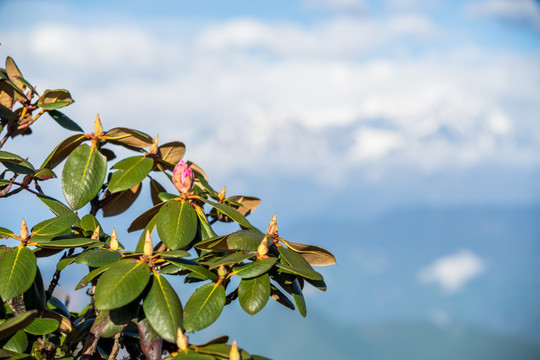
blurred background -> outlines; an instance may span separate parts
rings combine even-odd
[[[68,88],[76,102],[63,111],[90,133],[98,111],[105,129],[119,126],[132,127],[160,137],[160,143],[181,139],[187,146],[186,157],[204,168],[216,190],[226,185],[228,194],[257,195],[263,201],[249,220],[263,230],[277,211],[280,235],[292,241],[321,246],[336,254],[338,265],[319,269],[329,286],[326,294],[306,287],[308,314],[306,318],[273,302],[252,318],[236,304],[228,307],[215,325],[192,338],[202,341],[227,333],[250,352],[282,359],[540,359],[540,3],[532,0],[311,0],[93,1],[89,2],[0,0],[0,57],[13,56],[25,77],[40,89]],[[54,145],[71,134],[44,117],[33,126],[36,135],[6,143],[3,150],[29,156],[29,161],[39,166]],[[30,195],[2,200],[1,226],[17,229],[24,215],[31,226],[51,215],[45,206]],[[72,271],[63,275],[57,295],[70,294],[72,309],[83,307],[85,292],[72,290],[80,277]],[[98,217],[107,230],[127,228],[131,219]],[[133,218],[152,205],[146,187],[130,213]],[[121,243],[133,249],[139,235],[119,231]],[[63,200],[59,180],[45,192]],[[184,305],[190,293],[178,285]],[[53,261],[44,275],[46,282],[54,269]]]

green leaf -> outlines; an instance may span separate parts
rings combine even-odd
[[[15,173],[20,174],[33,175],[35,171],[35,169],[32,164],[27,161],[28,160],[24,160],[22,161],[17,163],[9,161],[0,161],[5,167]]]
[[[42,236],[49,236],[56,235],[61,233],[65,230],[70,228],[77,219],[76,214],[72,213],[58,216],[54,218],[43,221],[35,225],[31,230],[32,234]]]
[[[89,146],[84,144],[78,147],[68,157],[62,173],[62,182],[64,194],[68,203],[72,209],[76,210],[82,207],[96,196],[104,182],[107,170],[107,161],[105,157],[97,151],[96,145]]]
[[[175,360],[215,360],[216,358],[211,355],[207,354],[202,354],[190,349],[188,349],[187,353],[182,351],[177,353],[177,355],[172,359]]]
[[[4,119],[11,120],[17,120],[18,118],[18,116],[7,107],[1,104],[0,105],[0,117]]]
[[[259,231],[250,229],[251,230],[240,230],[231,234],[227,238],[227,244],[230,249],[242,250],[247,251],[257,251],[258,247],[264,238],[265,235]]]
[[[251,278],[256,277],[269,271],[276,262],[278,258],[272,257],[264,259],[255,261],[245,265],[237,266],[233,268],[233,273],[237,276],[243,279]]]
[[[97,309],[104,310],[116,309],[129,303],[139,296],[146,286],[149,280],[150,271],[147,263],[141,262],[134,262],[131,260],[122,260],[109,268],[101,277],[97,284],[95,294],[95,305]]]
[[[161,208],[158,214],[157,225],[157,230],[160,238],[166,247],[172,250],[183,248],[192,242],[197,232],[197,216],[195,211],[191,205],[187,202],[182,200],[183,201],[169,201]]]
[[[240,305],[248,314],[253,315],[263,309],[267,302],[270,296],[270,280],[269,275],[267,273],[254,278],[241,280],[238,290],[238,296]]]
[[[26,291],[32,284],[36,275],[37,268],[35,255],[28,247],[19,246],[10,249],[1,256],[0,261],[0,297],[5,301],[17,296]]]
[[[245,254],[241,252],[235,252],[222,257],[205,262],[202,264],[208,265],[210,270],[218,267],[222,265],[229,265],[238,264],[245,260],[256,257],[255,253],[249,253]]]
[[[115,262],[121,258],[121,254],[119,252],[111,250],[95,249],[92,249],[85,251],[75,258],[75,263],[86,265],[92,267],[98,267]]]
[[[197,274],[201,276],[205,279],[209,279],[216,282],[218,278],[216,274],[210,271],[203,266],[199,264],[195,261],[187,259],[182,259],[176,258],[178,259],[167,258],[167,261],[171,263],[172,265],[185,270],[188,270],[193,273]]]
[[[227,359],[229,358],[230,351],[231,349],[231,345],[219,343],[217,344],[213,344],[207,345],[203,347],[198,348],[198,352],[212,355],[221,357]],[[251,355],[246,352],[242,349],[238,348],[242,359],[251,359]]]
[[[41,166],[41,168],[47,168],[52,169],[62,162],[65,158],[69,156],[81,143],[87,140],[85,136],[76,134],[78,135],[73,135],[63,140],[47,157]]]
[[[276,287],[273,285],[271,285],[271,297],[279,303],[288,308],[295,311],[295,307],[291,300],[281,291]]]
[[[78,124],[68,117],[61,112],[56,110],[52,110],[48,111],[49,114],[59,125],[68,130],[79,132],[84,132],[84,131]]]
[[[203,241],[211,238],[216,237],[216,234],[209,223],[207,219],[203,209],[201,207],[197,206],[195,208],[199,221],[201,237]]]
[[[112,174],[108,187],[111,193],[114,193],[127,190],[140,183],[148,175],[152,168],[154,163],[153,159],[148,157],[134,156],[122,160],[114,165],[112,168],[118,170]]]
[[[50,110],[48,111],[55,110],[68,106],[73,102],[65,101],[55,101],[57,102],[48,103],[44,103],[38,102],[37,105],[44,110]]]
[[[282,247],[277,247],[280,254],[280,258],[283,260],[281,264],[279,263],[275,265],[286,272],[294,274],[299,275],[308,279],[319,281],[319,280],[323,280],[323,276],[319,273],[315,271],[307,261],[300,255],[294,251],[290,249]]]
[[[69,207],[65,205],[61,202],[51,197],[46,196],[41,194],[37,196],[41,202],[42,201],[54,214],[58,216],[72,214],[76,216],[76,215]]]
[[[93,270],[89,273],[82,279],[79,282],[75,288],[75,290],[78,290],[88,285],[93,279],[101,274],[110,268],[113,264],[112,263],[110,264],[104,265],[98,268]]]
[[[229,251],[231,251],[230,250],[227,244],[227,236],[218,236],[199,242],[193,246],[194,247],[201,250],[222,252]]]
[[[44,169],[40,169],[34,172],[34,178],[38,179],[39,180],[47,180],[52,178],[56,178],[56,176],[52,170],[46,168]]]
[[[2,227],[0,227],[0,238],[12,238],[14,235],[13,231],[10,230]]]
[[[58,248],[62,249],[82,247],[90,245],[100,243],[96,241],[89,238],[79,237],[57,237],[50,240],[39,240],[35,242],[37,247],[44,248]]]
[[[0,150],[0,160],[15,163],[20,163],[24,161],[24,160],[21,156],[5,151]]]
[[[144,252],[144,247],[146,236],[147,230],[151,234],[152,234],[156,226],[157,220],[157,216],[154,216],[146,226],[140,235],[135,251],[138,252]]]
[[[91,333],[98,337],[106,338],[110,338],[123,331],[125,327],[129,324],[131,320],[137,313],[139,305],[139,301],[134,301],[129,304],[120,308],[112,310],[103,310],[99,311],[90,330]]]
[[[0,339],[6,338],[20,330],[25,328],[29,324],[36,318],[38,313],[37,310],[31,310],[10,318],[1,324],[0,325]]]
[[[161,192],[157,194],[158,198],[163,202],[166,202],[173,199],[178,198],[178,195],[172,194],[165,192]]]
[[[303,317],[306,317],[306,312],[307,314],[305,300],[298,280],[296,277],[293,282],[291,284],[291,294],[292,292],[293,299],[298,309],[298,310]]]
[[[9,351],[12,351],[17,353],[21,353],[25,351],[28,345],[28,341],[27,336],[23,330],[17,332],[4,344],[3,348]]]
[[[175,343],[177,334],[177,329],[182,325],[182,305],[178,296],[172,287],[164,277],[155,273],[153,279],[152,285],[150,290],[143,302],[143,309],[148,320],[153,328],[162,338],[171,343]]]
[[[50,334],[58,328],[59,324],[58,320],[47,318],[36,318],[28,326],[24,328],[24,331],[34,335],[43,335]]]
[[[210,205],[220,212],[229,217],[242,226],[246,228],[250,228],[253,226],[249,222],[241,213],[234,209],[224,204],[216,203],[207,199],[201,198],[201,200]]]
[[[100,228],[100,236],[104,234],[103,229],[98,221],[93,214],[86,214],[80,221],[80,227],[84,230],[93,233],[99,225]]]
[[[187,303],[184,310],[184,325],[186,332],[194,332],[203,329],[207,327],[217,320],[221,313],[225,304],[226,299],[225,294],[225,289],[222,285],[218,285],[213,283],[209,283],[197,289],[190,298]]]

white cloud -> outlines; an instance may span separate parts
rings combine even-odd
[[[485,17],[496,17],[513,21],[526,22],[533,26],[536,30],[540,30],[540,7],[537,1],[531,0],[485,0],[470,3],[466,8],[466,13],[472,16]]]
[[[357,19],[337,17],[310,25],[249,19],[239,19],[200,25],[195,33],[187,35],[179,30],[166,36],[149,31],[142,26],[105,26],[90,30],[75,25],[39,24],[25,32],[16,31],[4,33],[3,43],[18,62],[24,74],[41,87],[64,87],[70,89],[77,102],[65,111],[86,128],[90,128],[96,112],[100,113],[105,126],[131,126],[153,134],[158,131],[163,142],[178,138],[186,143],[188,158],[227,176],[244,170],[265,175],[266,168],[310,177],[324,183],[329,180],[319,175],[320,163],[329,164],[332,181],[345,181],[351,171],[382,174],[404,167],[430,172],[451,168],[460,169],[485,163],[538,165],[540,131],[534,114],[540,113],[538,98],[540,94],[538,58],[533,55],[504,53],[478,49],[458,48],[437,52],[407,53],[407,43],[435,41],[440,32],[430,19],[419,15],[401,15],[382,19]],[[53,129],[45,128],[46,133],[55,136]]]
[[[420,271],[418,275],[419,281],[423,283],[435,283],[442,287],[444,291],[450,294],[458,292],[470,281],[481,274],[485,269],[485,265],[483,260],[472,252],[464,250],[438,259],[428,266]]]

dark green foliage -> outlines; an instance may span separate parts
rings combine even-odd
[[[141,131],[123,127],[104,130],[98,116],[92,132],[85,132],[76,122],[58,110],[75,102],[67,90],[46,90],[40,95],[23,76],[13,60],[8,56],[5,69],[0,69],[0,149],[7,140],[31,133],[31,125],[47,112],[50,116],[40,121],[51,121],[68,130],[83,133],[69,136],[53,149],[37,170],[24,156],[0,150],[0,198],[28,191],[37,196],[36,203],[49,209],[30,229],[23,220],[19,234],[13,231],[15,224],[0,224],[0,239],[12,239],[18,245],[10,247],[0,243],[0,296],[4,305],[0,308],[0,358],[71,359],[93,354],[95,358],[115,358],[120,344],[125,344],[132,357],[144,355],[149,359],[160,359],[166,354],[175,359],[229,359],[240,355],[242,359],[264,359],[227,343],[228,337],[220,337],[202,345],[190,344],[184,334],[201,330],[213,324],[230,302],[238,300],[245,312],[253,315],[262,310],[271,297],[289,309],[297,308],[302,316],[306,316],[306,304],[302,293],[305,282],[326,291],[324,279],[312,266],[331,265],[336,261],[330,252],[315,246],[290,242],[278,236],[276,217],[272,219],[266,232],[261,231],[246,219],[260,204],[259,198],[240,195],[226,197],[224,188],[219,194],[213,189],[205,172],[193,162],[184,162],[185,144],[179,141],[171,141],[160,146],[157,140]],[[69,312],[65,304],[52,295],[60,274],[74,263],[87,266],[74,290],[88,288],[89,305],[79,313]],[[133,251],[125,250],[118,240],[114,229],[103,229],[96,216],[117,216],[126,212],[140,195],[144,182],[154,206],[140,214],[127,214],[131,221],[128,231],[143,231],[126,243],[137,244]],[[56,273],[48,286],[43,281],[36,259],[62,253],[56,265]],[[167,276],[183,277],[184,282],[196,283],[198,287],[183,306],[181,300],[182,290],[172,286]],[[66,201],[45,195],[39,183],[45,181],[60,182]],[[230,224],[232,232],[218,235],[212,226],[217,221]],[[120,146],[135,154],[116,160],[114,146]],[[65,161],[62,171],[53,169]],[[55,171],[62,174],[58,181]]]

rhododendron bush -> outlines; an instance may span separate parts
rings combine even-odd
[[[21,74],[13,59],[7,57],[5,69],[0,70],[0,199],[26,192],[33,194],[32,202],[23,206],[40,209],[43,220],[28,225],[22,218],[20,224],[0,223],[0,290],[0,358],[71,359],[116,359],[122,347],[129,358],[222,359],[264,359],[247,351],[224,336],[199,344],[190,343],[189,335],[213,325],[228,304],[238,301],[244,311],[252,316],[262,310],[270,298],[306,316],[306,307],[303,290],[306,285],[326,291],[323,276],[312,267],[335,264],[333,255],[320,247],[292,242],[280,237],[276,215],[261,230],[248,220],[248,215],[256,209],[261,200],[248,196],[227,196],[224,189],[216,192],[205,172],[193,162],[184,161],[185,145],[178,140],[160,144],[157,136],[152,137],[141,131],[125,127],[104,128],[98,115],[91,132],[87,132],[59,110],[74,103],[71,94],[63,89],[39,91]],[[46,156],[40,165],[25,155],[9,152],[9,146],[19,135],[31,135],[33,124],[39,120],[54,123],[75,133],[43,152]],[[88,305],[80,312],[70,311],[62,300],[53,295],[63,271],[78,271],[85,269],[72,289],[88,294]],[[101,227],[98,217],[129,216],[131,238],[119,239],[115,230]],[[129,208],[139,196],[147,196],[154,206],[141,213],[130,213]],[[42,182],[54,182],[63,189],[64,198],[54,198],[42,190]],[[57,262],[55,272],[48,279],[38,264],[52,255]],[[197,289],[186,296],[178,281],[170,282],[175,277],[182,277],[185,283],[195,283]],[[230,233],[218,234],[213,226],[216,222],[229,223]],[[120,147],[132,155],[119,160],[114,151]]]

